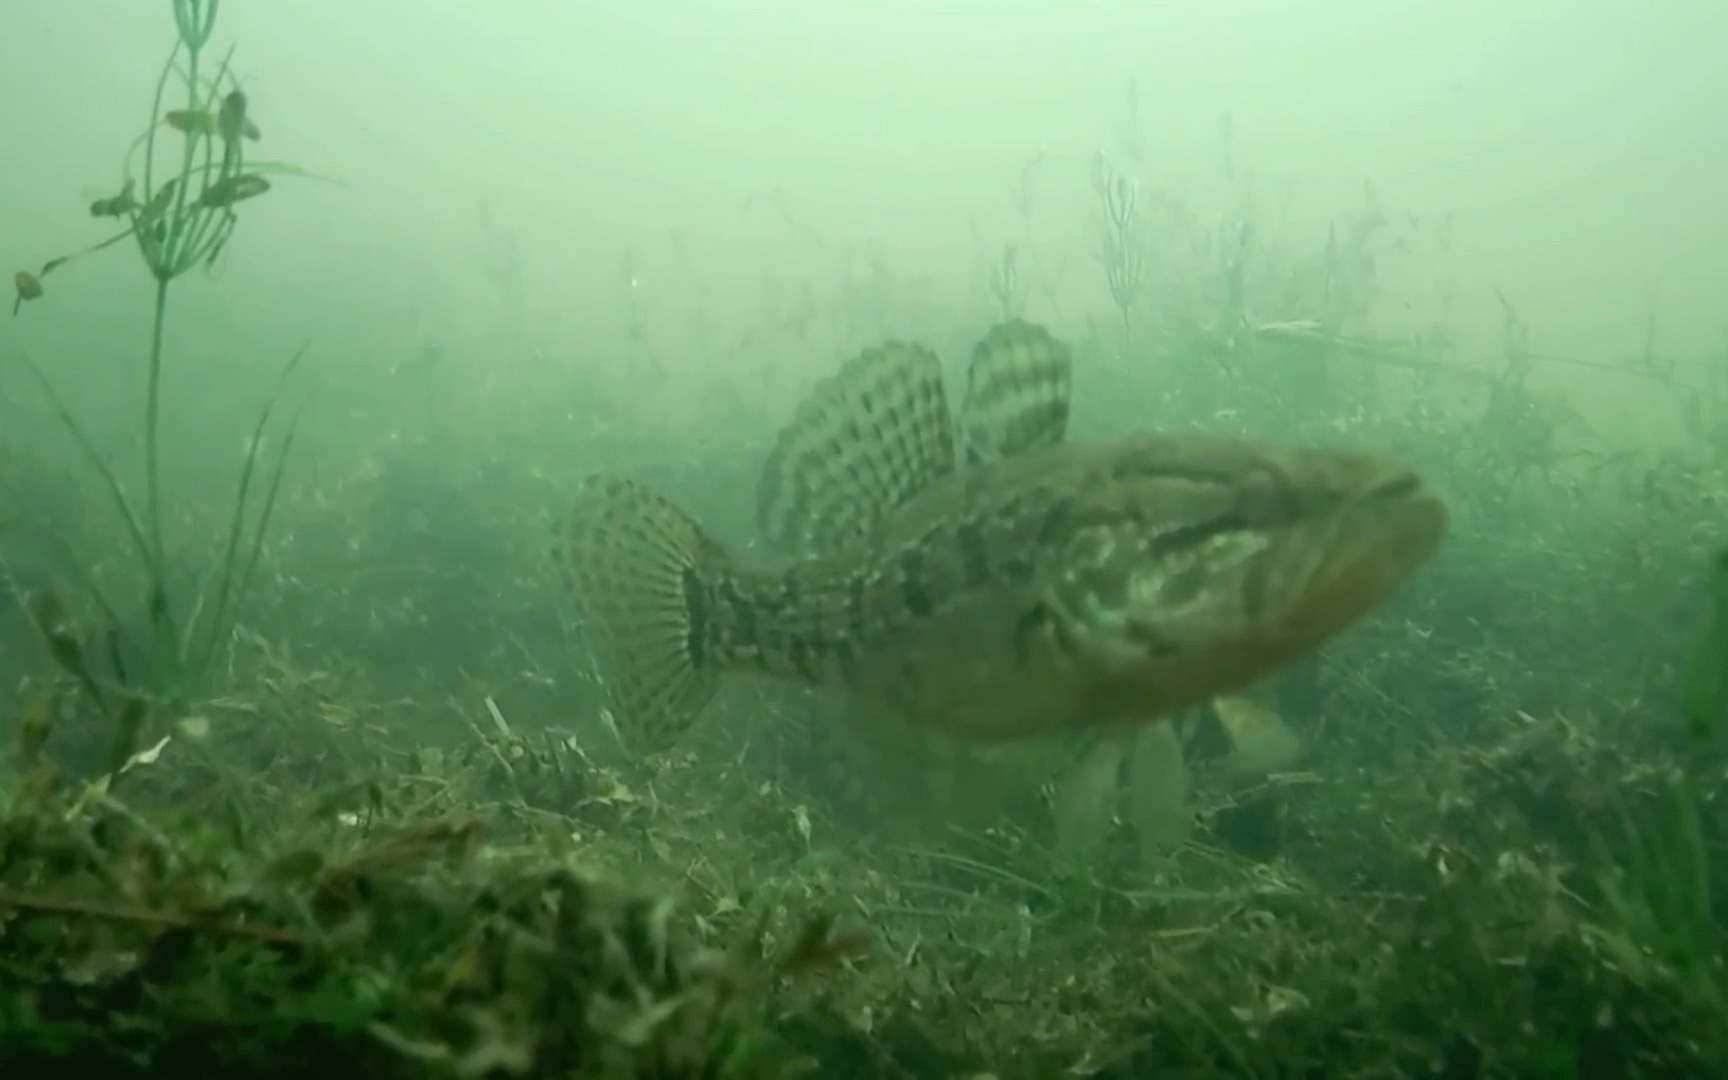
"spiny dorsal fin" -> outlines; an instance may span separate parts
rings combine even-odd
[[[1065,436],[1070,408],[1072,361],[1068,348],[1039,326],[1016,319],[996,325],[974,349],[968,371],[966,395],[962,406],[960,423],[968,464],[976,464],[1059,443]]]
[[[618,731],[630,748],[649,754],[668,749],[689,726],[718,688],[720,673],[704,664],[701,656],[703,596],[709,581],[730,563],[725,550],[677,506],[644,486],[624,478],[603,474],[590,477],[580,488],[563,537],[562,558],[593,648],[597,652]]]
[[[759,525],[768,539],[789,553],[831,550],[864,536],[883,516],[955,466],[953,428],[939,359],[929,348],[905,342],[891,342],[863,352],[817,386],[781,432],[764,468],[758,492]]]

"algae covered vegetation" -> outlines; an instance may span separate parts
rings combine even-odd
[[[647,755],[620,738],[551,539],[583,473],[634,468],[731,535],[746,537],[761,446],[732,434],[749,401],[715,401],[712,431],[742,462],[683,454],[632,389],[576,366],[476,390],[428,350],[402,365],[432,404],[400,437],[322,455],[297,425],[317,412],[318,351],[287,346],[234,473],[181,484],[160,441],[185,403],[169,392],[185,281],[247,235],[243,223],[319,177],[268,155],[272,103],[251,100],[237,50],[219,51],[217,0],[173,0],[175,47],[141,94],[141,133],[92,215],[98,236],[16,273],[16,320],[50,320],[87,260],[139,257],[151,303],[139,333],[138,453],[113,457],[48,364],[0,337],[0,669],[0,1075],[180,1076],[1051,1078],[1718,1075],[1728,1066],[1728,903],[1721,884],[1728,807],[1728,355],[1668,356],[1653,326],[1645,352],[1597,371],[1673,413],[1672,446],[1621,445],[1590,430],[1542,374],[1582,363],[1538,351],[1511,297],[1496,345],[1463,349],[1445,321],[1406,337],[1375,332],[1376,258],[1438,241],[1365,197],[1317,244],[1275,243],[1147,210],[1145,162],[1098,158],[1086,256],[1101,306],[1085,316],[1040,310],[1049,255],[1018,236],[980,263],[973,307],[931,313],[893,269],[826,246],[806,289],[821,318],[768,305],[737,351],[774,343],[842,358],[854,345],[1042,316],[1074,352],[1076,440],[1123,426],[1098,395],[1139,401],[1131,426],[1360,447],[1410,460],[1445,494],[1455,525],[1434,565],[1319,654],[1173,722],[1177,800],[1147,800],[1142,750],[1083,737],[981,746],[920,738],[866,742],[833,694],[774,684],[727,686],[668,750]],[[696,347],[634,307],[629,339],[642,350]],[[521,303],[503,302],[498,350],[532,352]],[[1194,265],[1154,283],[1150,254],[1181,251]],[[487,276],[507,302],[521,280],[503,257]],[[594,423],[573,455],[567,436],[571,401]]]

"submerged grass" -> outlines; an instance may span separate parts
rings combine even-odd
[[[1253,800],[1274,810],[1269,845],[1241,846],[1230,824],[1247,794],[1203,789],[1197,841],[1151,869],[1136,864],[1133,838],[1118,829],[1083,874],[1049,850],[1042,801],[1016,808],[984,834],[913,843],[864,828],[834,798],[797,715],[720,714],[689,751],[656,768],[608,756],[603,727],[567,728],[582,691],[563,669],[534,666],[560,646],[555,631],[461,661],[470,674],[385,681],[375,662],[341,664],[359,637],[323,637],[275,616],[268,636],[246,633],[226,690],[129,756],[92,714],[27,695],[0,783],[0,1068],[81,1066],[119,1076],[220,1068],[227,1075],[431,1076],[896,1077],[1396,1076],[1706,1076],[1722,1072],[1724,901],[1711,875],[1728,833],[1728,773],[1711,751],[1684,746],[1675,716],[1618,687],[1541,705],[1550,676],[1577,689],[1580,611],[1623,613],[1595,594],[1569,598],[1579,609],[1490,611],[1514,564],[1501,554],[1457,561],[1290,686],[1312,695],[1313,772],[1272,777]],[[271,567],[286,578],[326,574],[317,627],[351,628],[399,663],[439,655],[425,612],[446,585],[345,587],[335,562]],[[473,608],[439,607],[436,622],[473,622],[492,641],[501,592],[543,606],[542,581],[507,559]],[[420,533],[434,566],[467,565],[476,545],[451,542],[473,508],[458,501]],[[342,544],[367,540],[365,501],[351,491],[325,505]],[[513,709],[507,689],[558,683],[540,708]],[[1650,579],[1626,579],[1613,602],[1644,603]],[[741,751],[726,726],[747,721],[754,734]],[[418,558],[394,532],[391,555]],[[1554,620],[1543,637],[1524,618]]]
[[[685,757],[654,771],[600,761],[568,730],[520,731],[483,695],[460,740],[409,750],[368,722],[364,686],[263,653],[247,656],[249,695],[211,702],[202,721],[130,762],[126,801],[105,781],[74,783],[51,763],[97,733],[56,727],[0,770],[0,1068],[82,1066],[117,1076],[222,1068],[225,1075],[717,1077],[773,1076],[902,1077],[1389,1076],[1709,1075],[1723,1064],[1720,899],[1706,891],[1703,852],[1722,838],[1727,777],[1703,773],[1683,803],[1670,764],[1589,735],[1560,719],[1519,724],[1495,740],[1432,750],[1410,772],[1386,770],[1334,787],[1289,785],[1289,840],[1269,862],[1231,853],[1216,829],[1148,875],[1105,859],[1089,879],[1059,878],[1030,821],[1005,821],[986,846],[908,845],[856,831],[791,779],[771,780],[739,758]],[[422,720],[440,708],[431,701],[396,705]],[[1532,802],[1530,776],[1563,780]]]

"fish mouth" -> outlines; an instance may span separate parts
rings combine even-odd
[[[1446,504],[1416,473],[1401,470],[1369,485],[1329,520],[1317,522],[1287,538],[1291,558],[1306,563],[1305,585],[1295,590],[1282,610],[1269,612],[1274,623],[1284,623],[1280,636],[1289,635],[1296,643],[1310,645],[1338,633],[1374,609],[1437,553],[1450,525]]]
[[[1107,588],[1093,587],[1060,607],[1070,617],[1058,621],[1061,646],[1097,681],[1097,712],[1141,720],[1155,718],[1209,697],[1236,691],[1315,651],[1376,609],[1438,551],[1449,524],[1446,504],[1415,473],[1370,462],[1360,481],[1334,486],[1307,512],[1270,528],[1224,533],[1187,564],[1144,564]]]
[[[1145,662],[1138,689],[1165,711],[1224,693],[1232,693],[1314,653],[1376,610],[1438,551],[1450,523],[1445,503],[1418,478],[1404,474],[1387,480],[1329,512],[1283,530],[1237,580],[1237,606],[1208,632],[1203,622],[1194,650],[1179,649]]]

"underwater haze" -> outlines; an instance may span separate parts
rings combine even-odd
[[[1728,1067],[1728,754],[1728,221],[1727,6],[1694,0],[1149,3],[1109,0],[559,3],[64,0],[12,6],[0,23],[0,260],[14,293],[0,320],[0,1072],[98,1062],[119,1076],[302,1060],[337,1075],[831,1076],[1709,1075]]]

